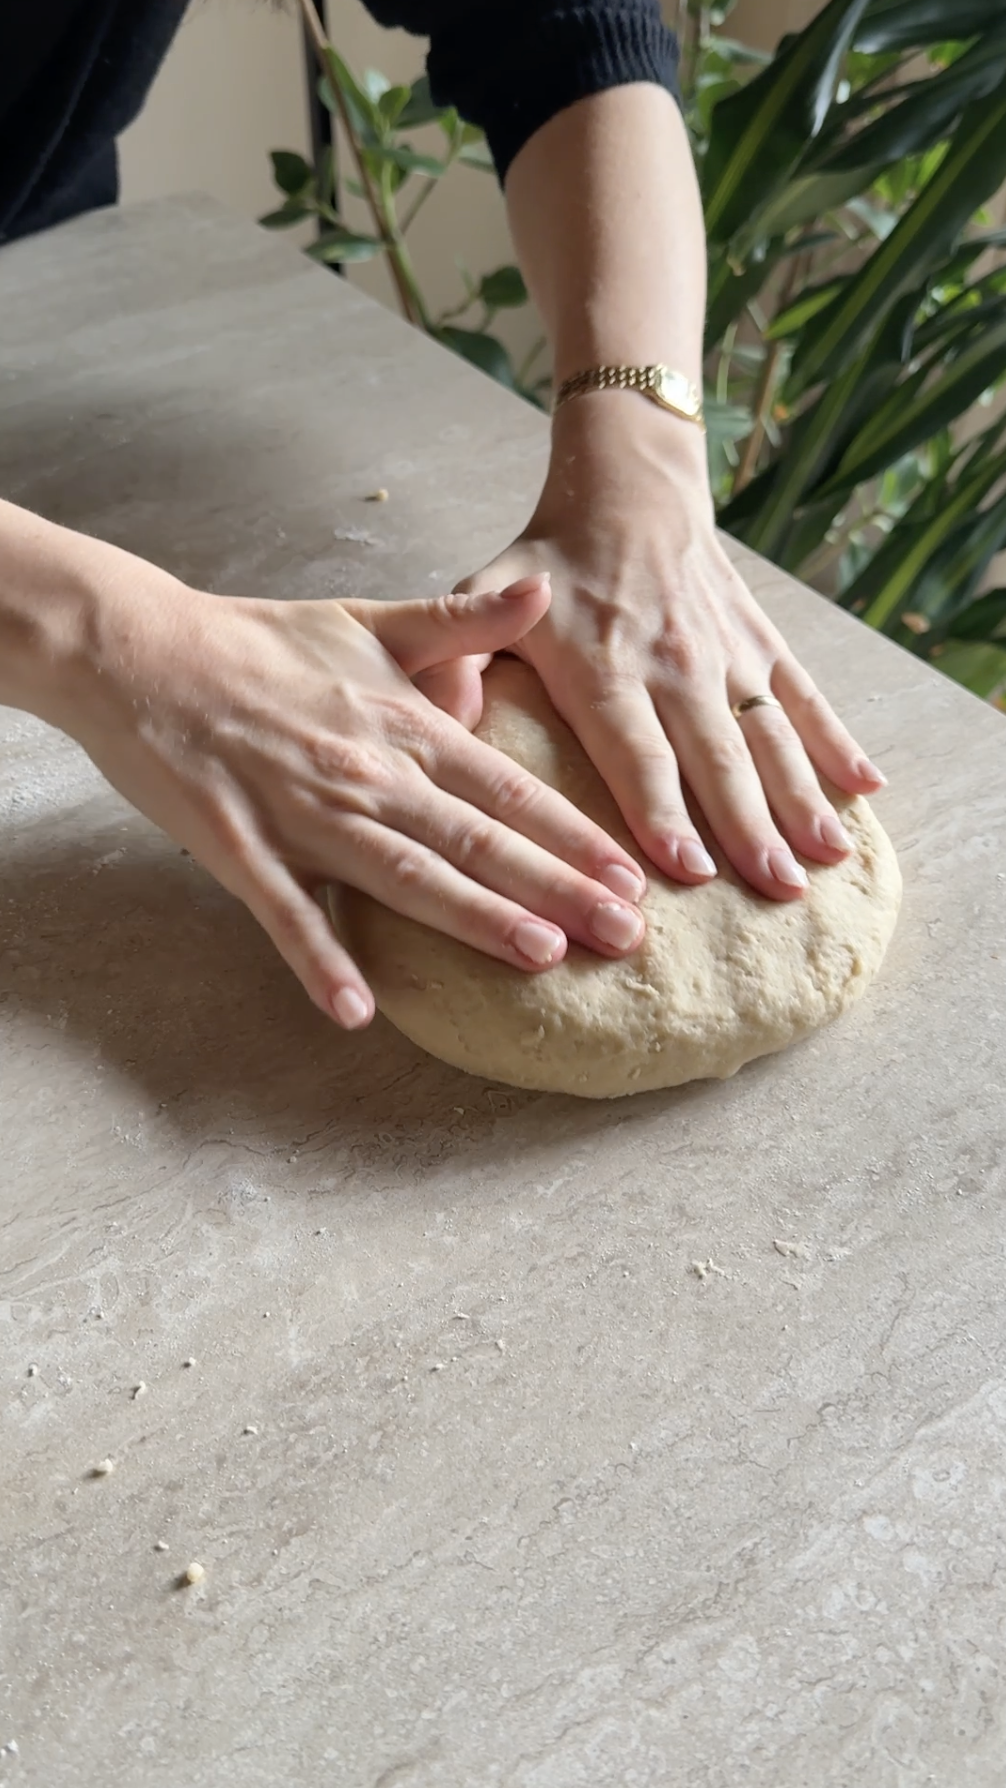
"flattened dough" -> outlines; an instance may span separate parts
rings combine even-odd
[[[344,891],[334,910],[338,928],[374,989],[379,1008],[406,1036],[437,1057],[470,1073],[526,1088],[605,1098],[673,1086],[693,1079],[729,1077],[755,1057],[782,1049],[834,1019],[861,996],[877,972],[894,928],[901,898],[901,879],[893,847],[865,801],[829,791],[857,848],[838,868],[807,865],[811,888],[801,900],[780,905],[743,886],[707,836],[721,874],[707,886],[684,889],[648,867],[647,936],[637,953],[622,961],[603,960],[571,942],[565,961],[542,974],[525,974],[395,913],[356,891]],[[497,659],[487,674],[480,736],[560,791],[639,856],[610,795],[575,738],[555,713],[536,675],[516,659]]]

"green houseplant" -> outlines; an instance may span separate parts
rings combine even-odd
[[[304,252],[327,265],[340,266],[385,255],[402,315],[505,385],[542,407],[550,383],[546,374],[534,375],[545,343],[540,340],[521,366],[515,366],[503,342],[492,331],[498,312],[527,304],[528,295],[518,266],[502,265],[476,279],[459,266],[463,290],[457,304],[434,316],[417,281],[407,239],[416,219],[440,180],[457,168],[492,174],[492,162],[481,131],[460,119],[456,111],[434,106],[425,75],[408,85],[393,85],[377,71],[369,70],[359,80],[324,34],[313,0],[298,0],[318,58],[320,98],[341,125],[354,167],[345,189],[366,204],[372,228],[362,232],[348,227],[340,212],[331,156],[325,156],[317,168],[289,150],[272,152],[273,174],[284,203],[259,220],[268,228],[283,229],[313,218],[319,226],[318,237]],[[420,151],[411,139],[414,131],[434,125],[441,139],[437,154]]]
[[[1006,19],[1000,0],[830,0],[804,30],[785,39],[771,58],[755,53],[723,32],[732,0],[715,7],[690,0],[682,7],[683,90],[702,186],[709,245],[709,299],[706,343],[711,469],[723,526],[991,700],[1006,693],[1006,590],[984,590],[989,566],[1006,543],[1006,417],[991,401],[1006,380],[1006,232],[990,229],[982,208],[1006,181]],[[549,380],[534,373],[535,357],[518,369],[492,330],[499,310],[527,302],[519,269],[507,265],[466,283],[457,307],[432,317],[415,278],[406,235],[436,183],[457,167],[490,167],[481,133],[431,102],[426,81],[395,87],[373,72],[358,80],[321,31],[312,0],[299,0],[318,53],[322,98],[339,119],[355,165],[350,188],[366,202],[373,228],[349,230],[337,205],[331,168],[279,151],[272,160],[284,203],[263,221],[278,228],[314,217],[321,231],[307,253],[334,264],[385,254],[404,316],[512,388],[541,404]],[[444,147],[436,156],[417,150],[410,133],[435,124]]]
[[[1006,379],[1006,234],[983,226],[982,207],[1006,181],[1006,18],[996,0],[831,0],[803,32],[784,41],[770,64],[717,98],[709,116],[700,168],[711,258],[707,342],[715,390],[752,419],[718,480],[721,523],[756,549],[815,582],[829,569],[838,601],[987,696],[1006,689],[1006,591],[979,592],[993,557],[1006,545],[1006,417],[988,403]]]

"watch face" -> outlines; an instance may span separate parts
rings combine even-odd
[[[663,401],[690,414],[696,413],[695,395],[691,384],[684,376],[669,369],[664,369],[660,375],[659,386],[659,394]]]

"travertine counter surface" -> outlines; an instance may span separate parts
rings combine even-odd
[[[877,807],[900,852],[907,898],[886,968],[871,997],[833,1029],[726,1082],[599,1106],[501,1089],[440,1067],[379,1021],[364,1036],[343,1036],[311,1007],[250,917],[108,789],[74,745],[20,714],[0,714],[0,1614],[0,1784],[13,1788],[794,1788],[1002,1788],[1006,1753],[1006,1064],[1006,726],[999,716],[746,553],[737,554],[755,589],[892,781]],[[545,420],[273,239],[197,200],[104,214],[0,252],[0,490],[157,560],[203,587],[242,594],[403,596],[438,591],[505,543],[526,516],[545,457]],[[174,1586],[190,1560],[206,1566],[199,1587]]]

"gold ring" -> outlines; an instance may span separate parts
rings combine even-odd
[[[732,707],[732,715],[739,720],[745,713],[760,707],[768,707],[781,709],[782,703],[769,694],[757,694],[746,698]]]

